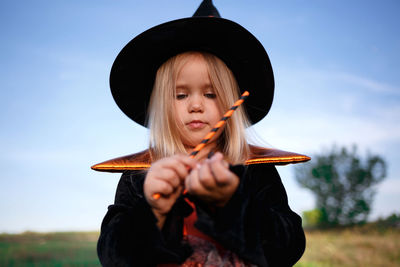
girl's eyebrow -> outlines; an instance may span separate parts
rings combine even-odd
[[[186,84],[176,84],[176,90],[183,90],[187,89],[187,88]]]
[[[178,85],[178,82],[175,86],[175,89],[178,90],[184,90],[188,89],[186,83],[179,83]],[[206,84],[202,85],[202,89],[204,90],[213,89],[214,91],[214,88],[212,84],[210,83],[204,83]]]
[[[209,81],[206,82],[205,81],[203,85],[202,83],[202,88],[213,88],[213,86],[211,82]]]
[[[204,84],[203,90],[210,90],[214,91],[214,88],[212,84],[206,84],[205,86]]]

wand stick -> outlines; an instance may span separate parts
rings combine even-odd
[[[199,152],[212,138],[216,133],[226,122],[232,115],[235,110],[242,104],[249,95],[249,91],[245,91],[241,96],[232,106],[223,116],[220,120],[220,121],[216,123],[214,127],[203,139],[193,150],[190,154],[190,158],[194,158]],[[153,193],[153,198],[157,200],[161,197],[161,193],[155,193],[154,195]]]

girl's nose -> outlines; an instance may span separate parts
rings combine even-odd
[[[201,97],[193,97],[190,102],[189,105],[189,112],[203,112],[203,99],[202,101]]]

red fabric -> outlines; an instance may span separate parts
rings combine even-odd
[[[186,199],[187,203],[192,206],[193,210],[194,210],[191,214],[191,215],[185,218],[184,221],[184,227],[183,232],[184,236],[185,236],[189,235],[198,237],[209,242],[210,242],[215,245],[219,253],[222,254],[225,252],[225,249],[215,240],[214,239],[198,230],[194,225],[197,219],[197,215],[195,205],[190,201]]]
[[[159,264],[158,267],[195,267],[210,266],[215,267],[219,266],[226,267],[237,267],[254,266],[245,263],[237,257],[237,255],[223,248],[219,243],[209,236],[203,233],[193,226],[197,219],[197,215],[195,205],[188,200],[186,200],[188,204],[190,204],[194,210],[191,215],[184,219],[184,227],[183,231],[184,237],[194,250],[194,253],[182,264]]]

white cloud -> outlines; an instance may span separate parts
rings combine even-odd
[[[400,95],[400,87],[393,86],[384,82],[374,80],[348,73],[342,73],[338,72],[340,73],[326,73],[325,75],[329,76],[333,79],[338,79],[364,88],[369,90],[373,92],[394,94],[398,96]]]
[[[256,132],[263,138],[275,146],[285,147],[287,149],[298,149],[301,151],[313,151],[323,145],[328,145],[333,143],[344,144],[349,144],[356,143],[362,147],[374,149],[384,143],[400,141],[400,125],[393,125],[390,121],[380,120],[368,120],[360,117],[334,116],[316,112],[312,117],[296,116],[286,113],[277,115],[271,120],[260,123],[254,127]]]
[[[298,70],[288,69],[284,69],[284,71],[290,73],[291,77],[295,77],[295,79],[288,79],[289,82],[297,79],[308,81],[304,84],[318,84],[322,83],[328,85],[333,82],[343,84],[348,84],[354,86],[360,87],[372,92],[395,94],[396,96],[400,96],[400,87],[395,85],[388,84],[387,82],[379,80],[375,80],[351,73],[334,70],[334,71],[319,69],[304,69]]]
[[[378,147],[383,143],[397,142],[400,138],[400,87],[349,73],[336,71],[309,69],[288,69],[283,68],[277,76],[277,85],[275,102],[271,111],[267,118],[254,127],[260,136],[267,140],[273,145],[287,147],[291,149],[314,150],[313,148],[333,143],[344,144],[356,143],[367,148],[373,148]]]

